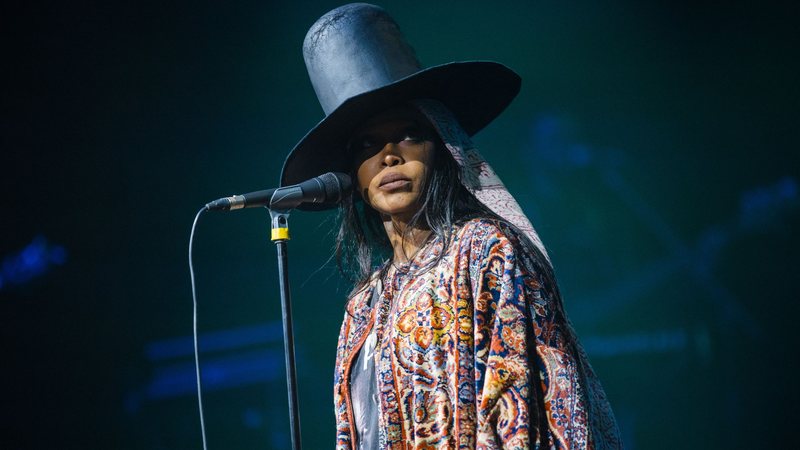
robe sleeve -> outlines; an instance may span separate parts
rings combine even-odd
[[[552,286],[546,286],[543,278],[534,268],[532,256],[511,230],[494,226],[474,240],[470,274],[475,305],[475,372],[477,403],[477,449],[592,448],[589,442],[584,388],[579,363],[581,356],[573,350],[572,335]]]

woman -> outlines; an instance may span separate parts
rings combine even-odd
[[[338,344],[334,389],[337,426],[337,449],[436,449],[621,448],[615,421],[604,395],[568,323],[544,247],[524,214],[482,157],[473,149],[469,137],[498,115],[519,90],[519,79],[508,69],[496,63],[455,63],[422,70],[393,22],[381,8],[354,3],[325,14],[308,32],[304,51],[312,82],[327,115],[292,151],[284,167],[282,182],[288,184],[330,170],[351,172],[357,189],[342,205],[342,221],[337,248],[340,263],[355,275],[355,289],[348,300]]]

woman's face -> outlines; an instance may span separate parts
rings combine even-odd
[[[358,188],[363,198],[369,205],[380,213],[404,221],[409,220],[419,208],[422,195],[421,191],[434,149],[433,132],[422,115],[411,108],[403,107],[389,110],[366,122],[354,134],[349,146],[357,172]]]

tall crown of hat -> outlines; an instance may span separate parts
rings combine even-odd
[[[502,64],[489,61],[452,62],[423,69],[395,22],[383,8],[365,3],[353,3],[335,9],[322,16],[309,30],[304,40],[303,53],[310,79],[325,114],[324,118],[303,137],[286,158],[281,175],[281,185],[291,185],[330,171],[349,172],[351,163],[346,150],[346,143],[357,126],[382,111],[414,99],[436,99],[451,110],[468,136],[475,134],[501,113],[519,92],[521,80],[517,74]],[[305,205],[306,209],[326,209],[334,205]]]

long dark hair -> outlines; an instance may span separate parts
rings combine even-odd
[[[422,185],[422,196],[420,206],[403,231],[403,240],[413,229],[426,229],[432,231],[427,239],[439,239],[447,249],[451,241],[454,226],[474,218],[488,219],[512,228],[516,228],[493,212],[466,189],[462,182],[460,168],[438,136],[432,136],[435,147],[431,153],[431,160]],[[340,273],[354,283],[354,293],[367,285],[373,272],[392,256],[392,247],[385,230],[380,213],[360,199],[360,195],[355,191],[343,201],[340,208],[340,226],[336,240],[335,252]],[[537,247],[530,245],[540,270],[545,277],[555,281],[549,264]]]

